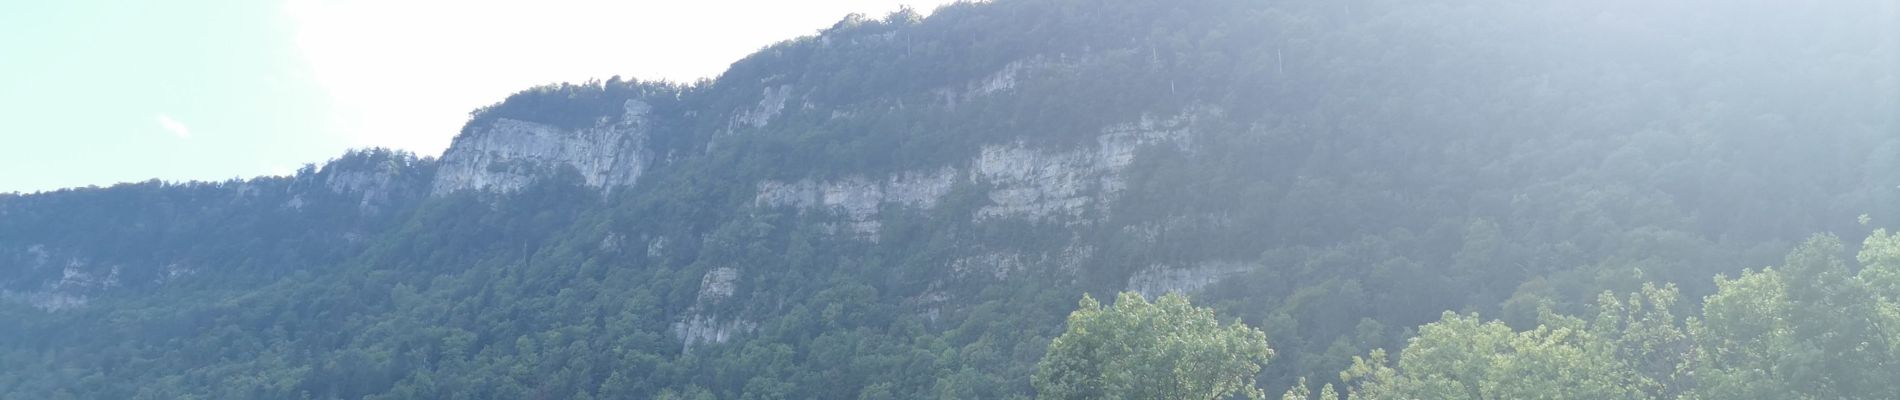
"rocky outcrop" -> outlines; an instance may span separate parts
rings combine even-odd
[[[593,127],[575,130],[567,130],[548,124],[505,118],[498,118],[457,138],[451,148],[444,153],[431,190],[438,195],[464,190],[507,192],[517,190],[540,178],[554,175],[562,169],[570,168],[579,173],[586,185],[608,191],[616,187],[632,185],[642,175],[652,158],[645,147],[651,126],[647,116],[652,107],[637,99],[624,102],[624,113],[617,121],[607,119]]]
[[[953,276],[958,278],[985,277],[997,280],[1003,280],[1013,274],[1033,267],[1042,268],[1052,268],[1064,271],[1080,272],[1083,265],[1095,255],[1097,249],[1093,246],[1073,242],[1058,251],[1028,254],[1008,252],[984,252],[952,261],[949,266]]]
[[[1205,114],[1219,115],[1219,110],[1199,110],[1162,120],[1145,116],[1134,122],[1111,126],[1096,137],[1092,146],[1061,150],[1042,149],[1021,141],[984,147],[977,157],[963,165],[944,167],[935,170],[907,172],[884,178],[853,177],[828,181],[802,180],[794,182],[768,181],[759,184],[755,204],[764,207],[785,207],[836,212],[847,218],[851,232],[874,238],[878,230],[877,217],[882,205],[895,205],[928,209],[934,207],[959,179],[986,186],[991,203],[977,211],[978,219],[1013,218],[1032,220],[1064,219],[1073,222],[1086,222],[1079,218],[1092,211],[1106,212],[1109,202],[1127,186],[1121,171],[1133,163],[1140,149],[1167,144],[1186,151],[1194,120]]]
[[[1164,265],[1153,265],[1138,272],[1129,278],[1126,290],[1136,292],[1149,299],[1169,293],[1190,293],[1220,281],[1256,269],[1253,265],[1244,263],[1223,261],[1210,261],[1184,267]]]
[[[751,108],[742,110],[733,118],[735,122],[756,128],[766,126],[771,120],[782,112],[791,95],[792,85],[780,85],[765,88],[757,105]]]
[[[1066,60],[1052,58],[1044,56],[1037,56],[1008,63],[994,72],[981,78],[955,85],[937,88],[933,92],[945,106],[952,108],[971,99],[1010,91],[1016,88],[1019,83],[1038,73],[1067,65]]]
[[[93,295],[121,286],[121,267],[117,265],[98,265],[80,257],[56,255],[41,244],[26,247],[23,257],[8,257],[19,261],[14,277],[42,275],[38,271],[52,272],[53,267],[57,269],[56,277],[38,281],[30,279],[22,281],[14,280],[0,281],[0,300],[23,303],[42,310],[52,312],[85,307]]]
[[[384,150],[368,150],[349,154],[328,164],[322,171],[313,174],[318,187],[355,202],[359,211],[373,214],[419,196],[416,185],[426,182],[417,180],[422,175],[419,166],[433,161],[428,159],[419,159],[411,154]],[[301,208],[306,202],[301,193],[293,193],[290,207]]]
[[[729,267],[712,268],[702,279],[702,284],[694,305],[688,310],[684,319],[673,324],[673,331],[682,344],[683,352],[690,352],[695,345],[724,343],[738,334],[749,332],[756,328],[757,324],[743,319],[723,318],[712,313],[712,309],[727,301],[736,293],[736,282],[739,276],[736,269]]]
[[[736,290],[736,282],[739,274],[736,269],[728,267],[713,268],[702,279],[702,285],[696,299],[699,304],[712,304],[720,302],[733,296]]]
[[[1179,215],[1160,220],[1152,220],[1124,226],[1120,229],[1122,236],[1134,243],[1153,244],[1161,243],[1163,235],[1182,234],[1192,234],[1210,229],[1222,229],[1234,227],[1237,223],[1234,218],[1222,212],[1193,215]]]
[[[886,205],[894,205],[927,209],[935,207],[938,201],[950,191],[957,175],[957,169],[943,168],[935,171],[903,173],[875,181],[861,176],[829,181],[802,180],[795,182],[761,182],[754,203],[768,207],[789,207],[835,211],[845,219],[848,231],[874,240],[882,226],[877,219],[880,208]]]
[[[1039,220],[1055,217],[1079,217],[1089,211],[1106,211],[1107,204],[1124,189],[1126,180],[1120,172],[1133,163],[1139,149],[1168,144],[1186,151],[1194,120],[1202,113],[1219,114],[1218,110],[1204,110],[1164,119],[1143,116],[1137,121],[1108,127],[1095,140],[1095,146],[1061,151],[1055,151],[1033,148],[1021,142],[1006,145],[986,147],[972,165],[973,179],[990,184],[989,198],[994,203],[979,210],[978,218],[1019,218]]]
[[[88,296],[49,291],[16,292],[9,290],[0,290],[0,299],[27,304],[43,311],[52,312],[84,308],[89,302]]]
[[[682,342],[682,353],[690,353],[696,345],[725,343],[736,335],[750,332],[757,328],[757,323],[745,320],[723,320],[707,315],[692,314],[685,320],[674,325],[674,332]]]

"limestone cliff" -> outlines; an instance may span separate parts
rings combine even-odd
[[[1126,290],[1136,292],[1148,298],[1153,298],[1169,293],[1191,293],[1218,282],[1222,279],[1239,275],[1259,267],[1250,264],[1228,261],[1209,261],[1187,266],[1153,265],[1138,272],[1129,278]]]
[[[724,343],[738,334],[750,331],[756,327],[756,323],[742,319],[721,316],[715,313],[713,309],[722,305],[735,294],[737,281],[739,277],[738,271],[730,266],[711,269],[703,278],[694,304],[681,321],[675,323],[672,328],[675,335],[681,342],[683,351],[690,352],[695,345]]]
[[[1125,188],[1125,177],[1120,173],[1134,161],[1139,151],[1154,146],[1170,146],[1187,151],[1195,119],[1220,116],[1218,109],[1203,109],[1167,118],[1143,116],[1131,122],[1110,126],[1094,138],[1092,145],[1069,149],[1050,149],[1034,147],[1021,140],[985,146],[977,156],[965,162],[932,170],[905,172],[882,178],[856,176],[835,180],[764,181],[759,184],[755,204],[764,207],[789,207],[801,210],[834,212],[848,219],[850,232],[874,239],[879,231],[878,212],[884,205],[930,209],[958,182],[982,185],[990,202],[976,213],[979,219],[1009,218],[1038,221],[1054,219],[1069,223],[1087,223],[1082,217],[1091,213],[1106,213],[1109,202]]]
[[[544,123],[508,118],[499,118],[480,126],[471,126],[469,133],[457,137],[449,150],[444,153],[431,190],[438,195],[464,190],[503,192],[515,191],[542,177],[550,176],[568,167],[579,173],[587,185],[605,190],[634,184],[648,167],[652,157],[645,147],[650,127],[647,116],[652,108],[640,99],[625,100],[622,114],[614,118],[604,118],[594,126],[571,130]]]
[[[1,281],[0,300],[21,302],[46,311],[57,311],[85,307],[91,297],[99,292],[121,286],[121,265],[102,265],[78,255],[56,253],[45,246],[36,244],[28,247],[11,259],[26,271],[26,276],[52,274],[48,279],[37,283],[29,282],[9,282]]]

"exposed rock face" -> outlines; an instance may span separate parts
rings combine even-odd
[[[1018,81],[1018,76],[1022,73],[1026,66],[1040,67],[1046,64],[1039,59],[1031,61],[1018,61],[1008,64],[999,71],[984,79],[972,83],[969,92],[976,94],[990,94],[1015,88]]]
[[[757,324],[753,322],[744,320],[722,320],[708,315],[692,314],[686,320],[675,324],[674,329],[675,333],[682,341],[682,353],[690,353],[694,346],[704,344],[715,344],[724,343],[731,339],[737,334],[747,333],[757,328]]]
[[[370,193],[386,191],[391,185],[394,167],[365,170],[347,170],[325,175],[323,181],[324,186],[336,193]]]
[[[42,245],[34,245],[27,248],[23,257],[15,257],[24,261],[19,275],[38,275],[32,271],[46,271],[50,268],[58,268],[57,279],[49,279],[35,283],[30,279],[23,282],[13,281],[0,282],[0,286],[13,287],[0,290],[0,300],[21,302],[42,310],[52,312],[85,307],[92,295],[121,286],[121,268],[116,265],[98,265],[78,257],[56,256]]]
[[[1023,255],[1012,253],[992,252],[957,259],[949,265],[954,276],[962,277],[967,276],[987,276],[999,280],[1004,279],[1012,273],[1024,269],[1028,263]]]
[[[711,343],[724,343],[735,335],[751,331],[757,327],[756,323],[741,319],[727,319],[711,314],[709,309],[726,301],[736,292],[737,270],[730,267],[720,267],[709,271],[702,279],[702,284],[694,305],[688,311],[684,320],[673,325],[673,331],[682,343],[684,352],[690,352],[695,345]]]
[[[1121,227],[1121,233],[1135,242],[1152,244],[1160,243],[1164,233],[1190,231],[1211,228],[1231,228],[1237,223],[1233,218],[1225,213],[1208,213],[1196,215],[1179,215],[1160,220],[1149,221]]]
[[[8,290],[0,290],[0,298],[10,301],[23,302],[43,311],[52,312],[84,308],[88,304],[89,296],[47,291],[38,291],[21,293]]]
[[[953,280],[989,280],[1002,281],[1022,272],[1043,269],[1050,269],[1074,273],[1081,273],[1085,264],[1092,262],[1098,249],[1075,238],[1062,248],[1028,252],[1014,251],[989,251],[979,248],[970,255],[951,260],[947,266]],[[904,304],[917,310],[928,320],[936,322],[944,309],[957,307],[959,298],[946,288],[948,280],[934,280],[926,290],[905,300]]]
[[[342,162],[332,164],[318,174],[319,185],[333,193],[344,195],[356,200],[358,209],[367,213],[376,213],[400,201],[405,197],[413,196],[411,189],[414,182],[407,180],[405,174],[413,174],[417,163],[424,162],[406,154],[378,154],[370,155],[350,154],[345,159],[355,157],[363,159],[346,166]],[[293,208],[300,208],[304,201],[301,197],[293,197]]]
[[[71,259],[62,271],[61,279],[54,284],[54,289],[105,289],[115,287],[119,285],[120,268],[116,266],[109,267],[106,273],[100,274],[89,272],[86,263],[78,259]]]
[[[1009,145],[986,147],[974,164],[976,175],[996,187],[988,194],[994,204],[978,211],[978,218],[1017,217],[1036,220],[1052,217],[1077,217],[1092,209],[1105,211],[1106,200],[1120,193],[1126,183],[1119,172],[1132,163],[1138,149],[1146,145],[1164,143],[1178,143],[1189,134],[1180,120],[1171,120],[1167,127],[1159,126],[1153,119],[1143,118],[1140,124],[1116,126],[1097,138],[1096,148],[1054,152],[1029,148],[1020,142]]]
[[[873,237],[878,232],[877,215],[882,205],[897,205],[929,209],[950,191],[957,178],[988,185],[991,203],[977,212],[978,219],[1011,218],[1038,220],[1057,218],[1076,221],[1090,211],[1106,212],[1108,203],[1127,186],[1121,171],[1132,164],[1141,148],[1169,144],[1185,150],[1193,122],[1201,113],[1219,114],[1219,110],[1201,110],[1166,119],[1144,117],[1135,122],[1111,126],[1095,139],[1095,146],[1066,150],[1051,150],[1032,147],[1023,142],[986,146],[977,157],[966,164],[927,171],[912,171],[880,179],[857,177],[831,181],[761,182],[755,204],[766,207],[787,207],[838,212],[849,219],[852,232]]]
[[[988,252],[958,259],[950,263],[950,268],[954,276],[961,277],[985,276],[998,280],[1007,279],[1011,274],[1034,267],[1052,268],[1067,271],[1080,271],[1084,263],[1094,256],[1096,247],[1076,243],[1072,243],[1058,252],[1049,252],[1037,254],[1025,254],[1005,252]]]
[[[1120,172],[1133,163],[1138,150],[1149,146],[1170,145],[1185,149],[1197,114],[1191,113],[1160,120],[1145,115],[1136,122],[1111,126],[1098,136],[1094,147],[1060,151],[1053,151],[1031,148],[1020,142],[1007,145],[986,147],[973,164],[973,178],[993,185],[989,197],[993,204],[978,211],[978,218],[1020,218],[1038,220],[1053,217],[1079,217],[1089,210],[1106,212],[1107,204],[1125,188],[1127,182]],[[1218,114],[1217,109],[1203,112]]]
[[[352,150],[319,168],[310,164],[289,177],[293,179],[288,186],[269,185],[256,181],[247,181],[236,187],[237,197],[247,200],[268,197],[266,192],[274,194],[280,191],[290,197],[282,202],[283,208],[300,209],[315,202],[346,201],[352,203],[363,213],[375,214],[387,209],[400,208],[425,196],[435,160],[431,158],[420,158],[410,153],[383,149]]]
[[[1136,292],[1149,299],[1169,293],[1188,293],[1198,290],[1221,280],[1255,269],[1253,265],[1238,262],[1210,261],[1183,268],[1164,265],[1155,265],[1138,272],[1129,278],[1127,290]]]
[[[961,84],[938,88],[932,92],[941,99],[945,105],[953,108],[965,100],[1014,90],[1020,82],[1036,73],[1062,66],[1064,63],[1045,57],[1038,56],[1012,62],[986,77]]]
[[[652,107],[636,98],[624,103],[624,113],[618,121],[572,131],[546,124],[505,118],[500,118],[459,137],[442,158],[433,185],[433,193],[440,195],[462,190],[479,190],[505,192],[517,190],[542,177],[550,176],[564,168],[571,168],[578,172],[587,185],[605,190],[634,184],[647,167],[651,157],[645,146],[650,127],[647,115]]]
[[[709,271],[702,279],[702,286],[697,296],[696,301],[701,304],[708,304],[720,302],[732,296],[735,292],[735,283],[738,277],[738,273],[736,269],[728,267],[720,267]]]
[[[645,253],[647,257],[654,258],[662,258],[667,255],[668,239],[665,237],[658,237],[649,242],[648,242]]]
[[[780,85],[764,88],[760,101],[757,106],[740,112],[735,118],[735,122],[756,128],[766,126],[771,120],[782,112],[791,95],[793,85]]]
[[[172,263],[165,266],[161,275],[157,278],[156,283],[162,284],[197,273],[196,269],[194,269],[179,263]]]
[[[879,180],[857,177],[821,182],[808,179],[790,183],[770,181],[761,183],[754,203],[769,207],[793,207],[801,209],[820,209],[838,212],[847,219],[847,227],[850,232],[874,239],[881,229],[881,223],[877,219],[880,208],[887,204],[927,209],[935,207],[938,201],[950,191],[958,172],[951,167],[928,172],[909,172]]]

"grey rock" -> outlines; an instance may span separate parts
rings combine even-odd
[[[709,312],[710,308],[724,302],[736,293],[736,282],[739,277],[738,271],[730,266],[711,269],[702,279],[702,283],[694,305],[689,308],[684,319],[673,324],[672,329],[676,336],[681,342],[683,352],[690,352],[696,345],[725,343],[736,335],[750,332],[758,326],[755,322],[736,318],[724,318]]]
[[[816,181],[809,179],[789,183],[773,181],[761,182],[755,200],[756,205],[766,207],[792,207],[800,209],[818,209],[836,212],[846,218],[846,228],[851,232],[874,240],[882,225],[877,219],[881,207],[888,204],[926,209],[934,208],[940,199],[950,192],[958,174],[955,168],[943,168],[933,171],[916,171],[899,174],[879,180],[868,179],[860,176],[831,181]]]
[[[1014,218],[1032,220],[1063,219],[1078,223],[1089,211],[1107,212],[1106,206],[1127,187],[1121,172],[1132,163],[1142,148],[1168,144],[1187,151],[1194,121],[1204,115],[1219,116],[1218,109],[1197,109],[1177,116],[1161,119],[1144,116],[1135,121],[1105,128],[1090,147],[1058,150],[1035,148],[1022,141],[983,147],[978,156],[961,167],[951,166],[931,170],[907,172],[879,179],[857,176],[828,181],[804,180],[792,182],[768,181],[759,183],[755,205],[763,207],[789,207],[838,213],[845,217],[847,231],[874,240],[881,226],[877,223],[879,209],[886,204],[930,209],[961,179],[988,185],[991,204],[978,210],[977,219]]]
[[[624,103],[624,114],[618,122],[603,122],[593,127],[570,131],[546,124],[505,118],[501,118],[457,138],[449,150],[444,153],[432,187],[433,194],[440,195],[465,190],[508,192],[519,190],[537,179],[551,175],[564,168],[571,168],[580,174],[586,184],[604,191],[634,184],[649,165],[651,157],[645,145],[651,128],[647,116],[651,109],[649,105],[636,99]]]
[[[761,99],[755,107],[743,110],[734,117],[736,122],[756,128],[768,125],[772,119],[780,114],[791,95],[792,85],[781,85],[764,88]]]
[[[1179,267],[1164,265],[1154,265],[1140,271],[1129,278],[1126,290],[1136,292],[1149,299],[1168,293],[1190,293],[1220,281],[1256,269],[1254,265],[1245,263],[1225,261],[1208,261],[1185,267]]]
[[[385,163],[377,163],[366,169],[357,169],[327,168],[319,176],[321,186],[334,193],[346,195],[356,199],[359,210],[368,213],[376,213],[386,206],[396,202],[396,195],[406,189],[408,183],[401,180],[402,174],[414,167],[411,163],[417,160],[406,158],[398,158]],[[285,207],[300,209],[306,204],[301,196],[294,196]]]
[[[994,72],[981,78],[963,83],[938,88],[932,91],[937,97],[941,98],[945,106],[953,108],[965,101],[976,98],[1011,91],[1018,87],[1019,83],[1037,73],[1065,66],[1065,62],[1045,56],[1036,56],[1008,63]]]

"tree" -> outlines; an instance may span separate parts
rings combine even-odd
[[[1797,398],[1832,398],[1851,399],[1900,398],[1900,387],[1892,380],[1900,371],[1892,330],[1894,303],[1882,300],[1863,278],[1850,274],[1844,261],[1839,258],[1843,245],[1832,234],[1813,237],[1789,254],[1783,267],[1744,272],[1738,279],[1717,279],[1719,291],[1704,300],[1704,317],[1691,323],[1691,333],[1698,347],[1693,365],[1700,387],[1691,395],[1695,398],[1766,399]],[[1865,266],[1860,275],[1874,277],[1884,274],[1891,245],[1889,235],[1877,231],[1859,257]]]
[[[1886,229],[1877,229],[1865,240],[1857,258],[1862,267],[1858,277],[1873,288],[1878,294],[1890,302],[1900,296],[1900,232],[1889,233]]]
[[[1615,350],[1615,355],[1635,374],[1637,386],[1643,390],[1647,398],[1669,399],[1678,397],[1692,381],[1692,376],[1683,373],[1681,366],[1688,361],[1689,349],[1692,344],[1682,322],[1673,312],[1681,296],[1674,284],[1658,285],[1645,283],[1638,293],[1630,293],[1625,301],[1608,291],[1600,295],[1597,302],[1598,315],[1588,328],[1591,333],[1609,342]]]
[[[1300,378],[1297,383],[1293,386],[1283,395],[1282,400],[1313,400],[1312,394],[1308,386],[1305,378]],[[1341,400],[1332,384],[1325,384],[1318,394],[1318,400]]]
[[[1614,350],[1608,343],[1586,331],[1567,327],[1540,327],[1531,331],[1515,332],[1501,322],[1481,322],[1477,315],[1463,316],[1446,311],[1442,320],[1419,328],[1419,336],[1413,339],[1401,354],[1396,368],[1386,365],[1386,353],[1377,349],[1367,358],[1354,357],[1353,366],[1340,375],[1349,383],[1348,392],[1351,399],[1584,399],[1639,398],[1633,375],[1616,360]],[[1562,325],[1577,325],[1574,321]]]
[[[1885,329],[1884,333],[1888,339],[1889,354],[1900,357],[1900,233],[1890,233],[1883,229],[1879,229],[1866,239],[1858,256],[1862,268],[1858,275],[1859,279],[1872,288],[1880,300],[1880,323]]]
[[[1263,332],[1236,321],[1221,325],[1211,309],[1195,307],[1181,294],[1167,294],[1151,304],[1136,293],[1121,293],[1113,306],[1107,308],[1085,294],[1078,309],[1068,317],[1066,331],[1052,342],[1048,352],[1041,361],[1031,382],[1042,399],[1219,399],[1242,393],[1252,399],[1264,398],[1264,393],[1254,385],[1255,376],[1273,355]]]
[[[1679,321],[1675,313],[1679,295],[1675,286],[1647,284],[1624,300],[1607,292],[1598,298],[1596,318],[1590,321],[1544,312],[1542,326],[1516,333],[1504,324],[1447,312],[1441,321],[1423,326],[1391,367],[1385,352],[1376,350],[1341,374],[1352,399],[1597,399],[1900,399],[1900,388],[1891,378],[1900,374],[1900,338],[1894,327],[1900,324],[1900,308],[1882,281],[1891,279],[1900,256],[1900,238],[1878,230],[1866,240],[1858,258],[1862,267],[1857,276],[1840,256],[1843,245],[1832,235],[1817,235],[1791,252],[1783,265],[1716,280],[1718,291],[1704,299],[1700,317]],[[1308,393],[1303,384],[1288,392],[1287,398],[1302,398]]]

